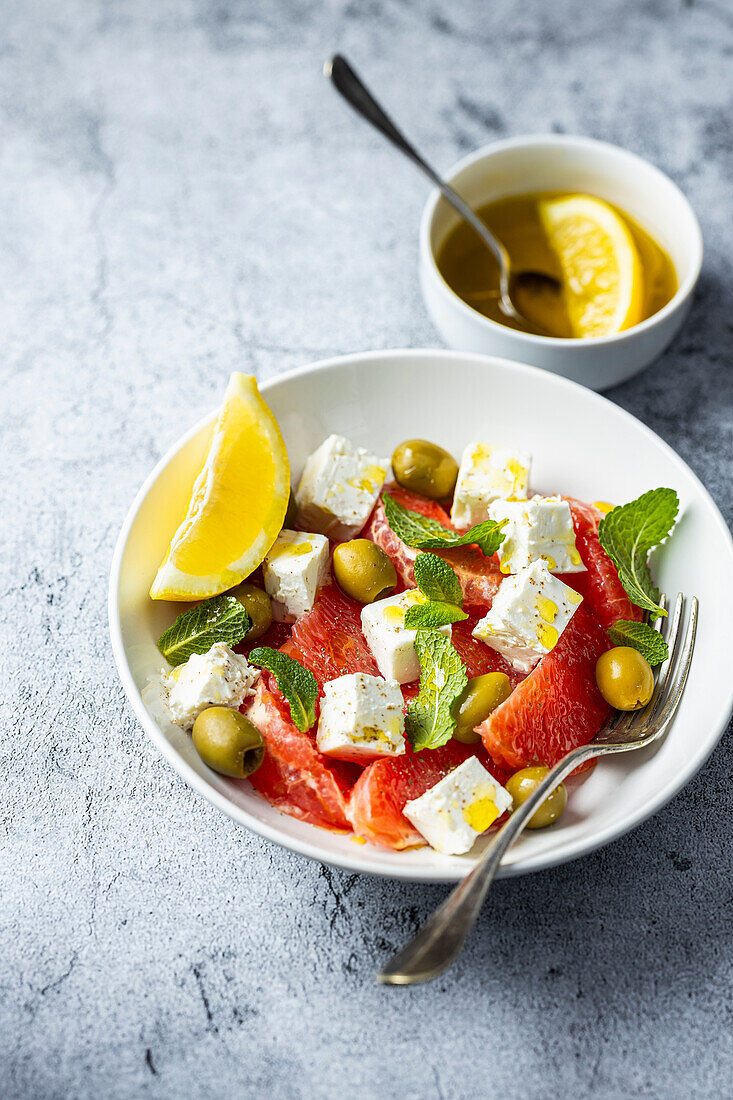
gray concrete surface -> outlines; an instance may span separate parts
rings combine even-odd
[[[349,114],[320,76],[321,62],[337,47],[352,57],[439,166],[501,134],[557,130],[608,138],[651,158],[684,187],[701,217],[707,248],[704,275],[690,322],[670,352],[642,376],[608,395],[661,433],[697,471],[731,520],[733,208],[733,10],[727,0],[630,0],[497,3],[382,0],[153,1],[5,0],[0,27],[0,311],[3,449],[0,630],[2,835],[0,914],[0,1094],[4,1097],[401,1097],[719,1097],[730,1095],[733,1066],[731,1015],[730,734],[685,793],[631,836],[573,865],[500,885],[456,971],[430,987],[405,992],[376,987],[373,971],[442,898],[444,890],[371,880],[322,868],[249,835],[189,792],[141,735],[117,681],[106,634],[106,582],[114,538],[133,494],[157,457],[217,398],[232,367],[266,376],[338,351],[437,344],[416,283],[416,225],[426,191],[420,179]]]

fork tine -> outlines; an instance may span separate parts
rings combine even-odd
[[[667,616],[659,616],[652,625],[655,630],[660,634],[664,623],[669,621]],[[663,610],[667,610],[667,598],[666,593],[660,593],[659,605]]]
[[[670,659],[670,665],[675,665],[676,674],[673,682],[664,704],[657,711],[647,726],[656,728],[657,735],[665,730],[671,722],[678,708],[686,683],[692,659],[696,634],[699,603],[696,597],[691,597],[689,619],[684,641],[679,657],[679,661],[676,661],[676,652],[679,647],[675,644],[675,653]]]
[[[676,664],[676,655],[682,636],[681,630],[684,606],[684,597],[682,593],[677,594],[671,619],[658,620],[657,628],[661,634],[663,625],[667,624],[666,637],[669,652],[669,656],[660,667],[657,677],[654,693],[646,712],[648,726],[653,721],[663,704],[665,692],[670,680]]]
[[[613,728],[614,735],[628,732],[631,726],[637,724],[641,715],[642,711],[632,711],[628,712],[622,712],[619,720]]]
[[[648,718],[649,712],[649,703],[644,710],[621,713],[619,719],[613,729],[615,735],[628,732],[631,727],[640,727]],[[678,597],[672,628],[669,632],[670,638],[674,641],[679,623],[679,599]],[[662,633],[663,626],[669,627],[670,621],[668,616],[661,616],[654,622],[653,627],[658,633]],[[658,699],[660,677],[666,669],[666,665],[662,665],[656,674],[655,691],[652,700]],[[667,599],[666,594],[662,593],[659,600],[659,604],[664,610],[667,606]]]
[[[649,703],[643,709],[619,714],[617,723],[609,728],[613,741],[617,744],[622,738],[630,741],[655,740],[670,722],[677,708],[686,680],[691,658],[697,619],[698,601],[694,597],[687,633],[681,629],[684,617],[685,597],[681,592],[676,597],[672,618],[662,617],[652,625],[661,634],[666,633],[669,655],[656,672],[654,691]],[[685,639],[682,657],[678,660],[683,634]],[[666,607],[666,597],[662,595],[659,602],[662,607]],[[674,684],[670,692],[666,690],[674,677]]]

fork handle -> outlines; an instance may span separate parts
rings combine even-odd
[[[431,979],[448,967],[460,952],[476,920],[503,856],[547,796],[578,766],[608,752],[623,751],[621,746],[585,745],[573,750],[552,768],[530,797],[510,816],[474,868],[460,883],[411,941],[387,963],[378,975],[379,981],[389,984],[411,984]]]

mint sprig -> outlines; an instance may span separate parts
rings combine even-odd
[[[419,629],[416,634],[415,645],[421,668],[418,696],[409,704],[405,719],[405,729],[412,748],[416,751],[439,748],[450,740],[456,725],[452,712],[455,703],[467,686],[468,681],[465,665],[448,637],[434,630]]]
[[[609,638],[614,645],[631,647],[639,651],[652,667],[658,665],[669,658],[669,649],[666,641],[650,624],[624,620],[619,620],[608,629]]]
[[[231,646],[242,640],[251,626],[251,619],[241,603],[233,596],[221,595],[206,600],[196,607],[180,614],[172,625],[161,636],[157,644],[160,652],[173,667],[184,663],[194,654],[206,654],[214,644],[222,642]]]
[[[407,611],[405,617],[405,626],[410,629],[438,629],[443,626],[468,619],[467,613],[462,610],[463,596],[459,580],[454,571],[446,561],[435,554],[422,552],[416,558],[414,568],[415,579],[418,586],[429,602],[412,606]]]
[[[632,602],[650,613],[653,618],[667,614],[659,604],[659,592],[652,582],[648,566],[648,553],[669,535],[676,520],[679,504],[676,492],[669,488],[658,488],[649,491],[627,504],[616,507],[600,520],[598,532],[600,544],[617,567],[620,581]]]
[[[383,498],[386,518],[391,529],[400,539],[410,547],[422,550],[445,550],[477,544],[486,556],[492,556],[501,544],[505,537],[501,529],[506,521],[497,522],[488,519],[476,525],[462,535],[444,526],[437,521],[406,508],[387,493]]]
[[[250,652],[248,659],[249,663],[269,671],[274,675],[279,689],[289,703],[292,721],[301,732],[309,730],[315,722],[315,706],[318,695],[318,683],[313,673],[299,662],[278,650],[270,647],[257,647]]]

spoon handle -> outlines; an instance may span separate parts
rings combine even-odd
[[[422,157],[397,127],[377,102],[349,64],[342,56],[337,54],[324,67],[324,72],[331,80],[337,90],[356,112],[369,122],[418,167],[441,192],[445,198],[474,229],[493,253],[499,263],[503,282],[509,269],[509,257],[501,243],[491,234],[483,223],[466,203],[435,171]],[[508,287],[502,286],[502,297]]]

